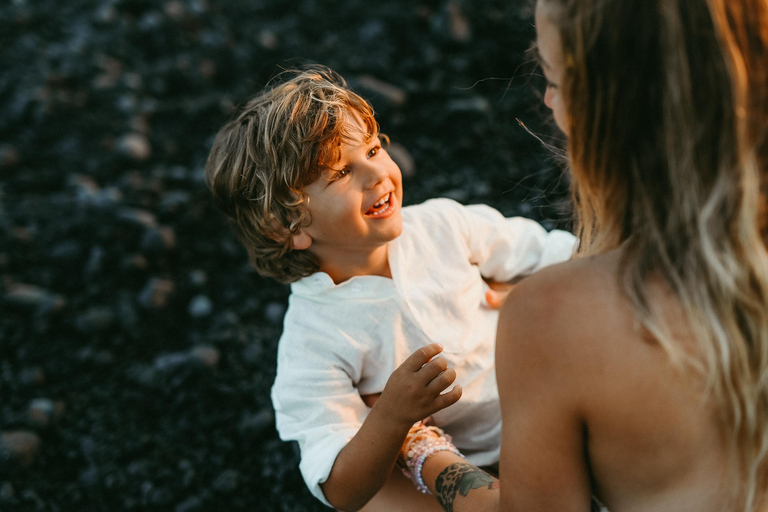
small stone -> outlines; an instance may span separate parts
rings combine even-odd
[[[163,226],[159,228],[162,241],[166,249],[171,249],[175,248],[176,244],[176,237],[175,232],[172,227],[168,226]]]
[[[386,150],[392,159],[399,167],[403,176],[407,178],[413,177],[415,174],[415,163],[413,158],[404,146],[396,142],[391,142]]]
[[[176,505],[175,512],[196,512],[202,509],[203,503],[201,499],[197,496],[193,496],[188,498],[177,506]]]
[[[461,43],[465,43],[471,41],[471,30],[470,25],[457,1],[451,1],[448,6],[448,8],[450,19],[450,29],[452,38],[456,41]]]
[[[176,241],[175,233],[171,227],[164,226],[162,227],[149,229],[143,235],[141,244],[144,251],[151,253],[159,253],[175,247]]]
[[[240,431],[254,435],[259,435],[274,425],[274,415],[271,410],[266,408],[254,414],[244,414],[239,425]]]
[[[163,194],[159,204],[159,211],[166,213],[178,213],[183,209],[187,207],[191,199],[190,194],[185,191],[170,191]]]
[[[238,472],[230,469],[223,472],[216,478],[212,484],[213,488],[220,492],[227,493],[235,491],[239,484],[239,480],[240,476]]]
[[[189,276],[189,283],[196,287],[200,287],[206,284],[207,280],[207,276],[206,272],[200,269],[195,269],[190,272],[188,278]]]
[[[102,264],[105,254],[104,249],[100,246],[96,245],[91,248],[89,256],[84,268],[84,273],[86,277],[91,278],[100,272],[102,268]]]
[[[50,258],[61,263],[69,263],[74,262],[80,259],[83,251],[80,243],[75,240],[65,240],[54,245],[51,249],[49,254]]]
[[[77,353],[77,359],[84,362],[93,363],[99,365],[107,365],[114,362],[114,355],[110,352],[106,350],[96,350],[91,347],[82,347]]]
[[[200,63],[199,68],[201,76],[205,79],[208,80],[212,79],[216,74],[217,70],[216,62],[211,59],[203,59]]]
[[[38,286],[18,283],[15,283],[8,286],[8,291],[5,298],[10,303],[21,306],[29,306],[41,308],[48,310],[57,311],[63,308],[65,304],[64,298],[56,294],[54,294]]]
[[[261,46],[267,49],[273,50],[278,47],[279,41],[277,35],[273,31],[269,30],[262,30],[259,34],[258,39]]]
[[[117,215],[119,219],[131,224],[149,229],[157,227],[157,221],[155,215],[148,211],[140,209],[134,209],[126,208],[119,211]]]
[[[5,481],[0,486],[0,501],[9,501],[13,499],[15,495],[15,491],[11,482]]]
[[[203,345],[192,348],[190,352],[192,356],[200,361],[208,367],[213,367],[217,366],[220,359],[220,351],[214,347]]]
[[[96,181],[90,177],[85,175],[76,174],[69,177],[69,184],[76,190],[78,195],[83,196],[94,196],[99,192],[100,188]]]
[[[100,332],[108,329],[115,323],[115,313],[108,307],[100,306],[90,308],[84,313],[78,316],[75,321],[75,325],[83,332]]]
[[[263,354],[263,350],[261,344],[257,342],[250,342],[245,345],[242,352],[242,356],[245,361],[249,363],[256,364],[262,361]]]
[[[0,169],[9,169],[15,167],[20,161],[20,156],[16,148],[8,144],[2,144],[0,147]]]
[[[145,270],[148,266],[148,262],[145,256],[138,254],[127,256],[122,260],[122,265],[124,269],[140,270]]]
[[[447,105],[447,110],[454,112],[470,112],[487,113],[491,111],[490,105],[486,99],[478,96],[474,96],[467,98],[460,98],[449,101]]]
[[[34,232],[31,230],[21,226],[17,226],[12,228],[11,233],[14,238],[21,241],[26,242],[31,242],[34,238]]]
[[[49,426],[60,419],[63,415],[65,407],[64,403],[60,401],[56,402],[46,398],[35,398],[30,404],[28,412],[30,421],[38,427],[45,428]]]
[[[90,466],[79,474],[79,482],[88,487],[95,487],[99,484],[100,480],[100,473],[98,467],[94,466]]]
[[[164,354],[154,359],[154,366],[157,370],[164,371],[169,371],[189,363],[194,359],[190,352],[176,352],[172,353]]]
[[[19,381],[24,385],[39,385],[45,383],[45,375],[41,367],[30,367],[22,370],[19,374]]]
[[[5,451],[22,465],[28,467],[33,463],[36,456],[39,451],[41,442],[39,436],[33,432],[25,431],[5,431],[0,436],[0,451]]]
[[[140,161],[144,161],[150,158],[151,154],[151,146],[146,136],[140,133],[133,133],[123,136],[118,142],[118,148],[124,153],[136,160]]]
[[[173,292],[175,287],[173,281],[169,279],[159,278],[151,278],[147,283],[139,296],[139,303],[146,308],[161,308],[165,306],[169,297]]]
[[[213,304],[210,298],[205,295],[197,295],[191,299],[188,309],[189,315],[195,318],[202,318],[210,315],[213,309]]]
[[[273,324],[278,325],[282,323],[285,315],[286,307],[283,303],[277,302],[270,302],[265,306],[264,310],[264,314],[268,321]]]
[[[173,0],[166,3],[164,7],[164,11],[167,16],[172,19],[177,20],[181,19],[185,13],[185,9],[184,5],[181,1]]]
[[[385,82],[379,79],[369,75],[362,75],[357,78],[357,81],[360,86],[382,96],[392,104],[396,106],[401,106],[406,102],[407,98],[406,92],[402,89],[394,85]]]
[[[159,506],[165,506],[169,504],[173,499],[173,493],[167,488],[155,489],[151,494],[150,502],[154,505]]]

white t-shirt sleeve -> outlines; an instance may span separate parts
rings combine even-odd
[[[498,210],[486,205],[477,205],[463,206],[453,201],[455,211],[461,219],[462,229],[467,242],[470,261],[477,265],[484,277],[503,282],[508,281],[516,277],[530,274],[547,266],[565,261],[571,258],[577,246],[577,238],[567,231],[555,230],[548,232],[537,222],[523,217],[505,218]]]
[[[330,506],[322,492],[320,484],[326,481],[338,454],[357,432],[368,413],[368,408],[363,402],[346,368],[345,362],[322,350],[313,340],[305,340],[303,350],[293,349],[297,344],[292,344],[285,350],[279,350],[277,376],[271,393],[277,428],[281,438],[287,441],[294,440],[298,442],[301,452],[300,471],[311,492],[326,505]]]

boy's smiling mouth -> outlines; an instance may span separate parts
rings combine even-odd
[[[380,198],[365,214],[365,216],[372,217],[378,217],[390,213],[394,208],[392,201],[392,192],[389,192]]]

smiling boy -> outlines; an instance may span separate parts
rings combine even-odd
[[[292,237],[293,250],[308,250],[317,258],[319,266],[336,284],[358,275],[376,275],[391,278],[386,245],[402,233],[401,207],[403,194],[401,173],[399,168],[382,147],[380,137],[370,133],[359,114],[351,112],[345,122],[348,140],[343,141],[339,148],[339,160],[318,179],[305,187],[309,215],[312,221]]]
[[[485,303],[486,278],[503,282],[570,258],[576,239],[563,231],[546,232],[539,224],[524,218],[505,219],[498,211],[484,205],[464,206],[443,198],[403,208],[402,174],[385,149],[369,103],[348,89],[343,79],[326,68],[316,67],[285,74],[281,83],[271,86],[251,101],[218,133],[206,166],[207,182],[219,207],[229,216],[257,271],[292,286],[278,351],[277,375],[272,393],[278,431],[284,440],[297,440],[301,450],[300,468],[310,490],[321,501],[342,510],[440,510],[435,501],[419,493],[399,471],[392,471],[408,430],[417,421],[431,415],[435,425],[444,429],[471,463],[488,466],[499,462],[500,416],[493,363],[497,312]]]

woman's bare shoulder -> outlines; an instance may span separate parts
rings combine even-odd
[[[518,283],[507,298],[502,311],[502,317],[512,317],[518,322],[532,322],[537,330],[545,334],[564,334],[557,331],[565,330],[566,334],[574,332],[574,327],[581,325],[589,332],[600,326],[594,324],[597,319],[615,318],[616,313],[622,313],[622,317],[629,312],[629,305],[620,290],[618,279],[618,253],[612,252],[607,254],[584,258],[574,259],[542,270]]]
[[[508,296],[501,310],[497,338],[497,365],[514,367],[517,372],[534,361],[545,363],[548,372],[557,371],[564,380],[571,372],[580,382],[588,375],[593,375],[606,365],[612,364],[611,357],[621,356],[617,346],[627,343],[630,339],[640,339],[640,328],[635,321],[634,310],[620,289],[617,275],[618,257],[613,252],[605,255],[573,260],[547,268],[521,281]],[[526,372],[519,374],[523,379]]]

